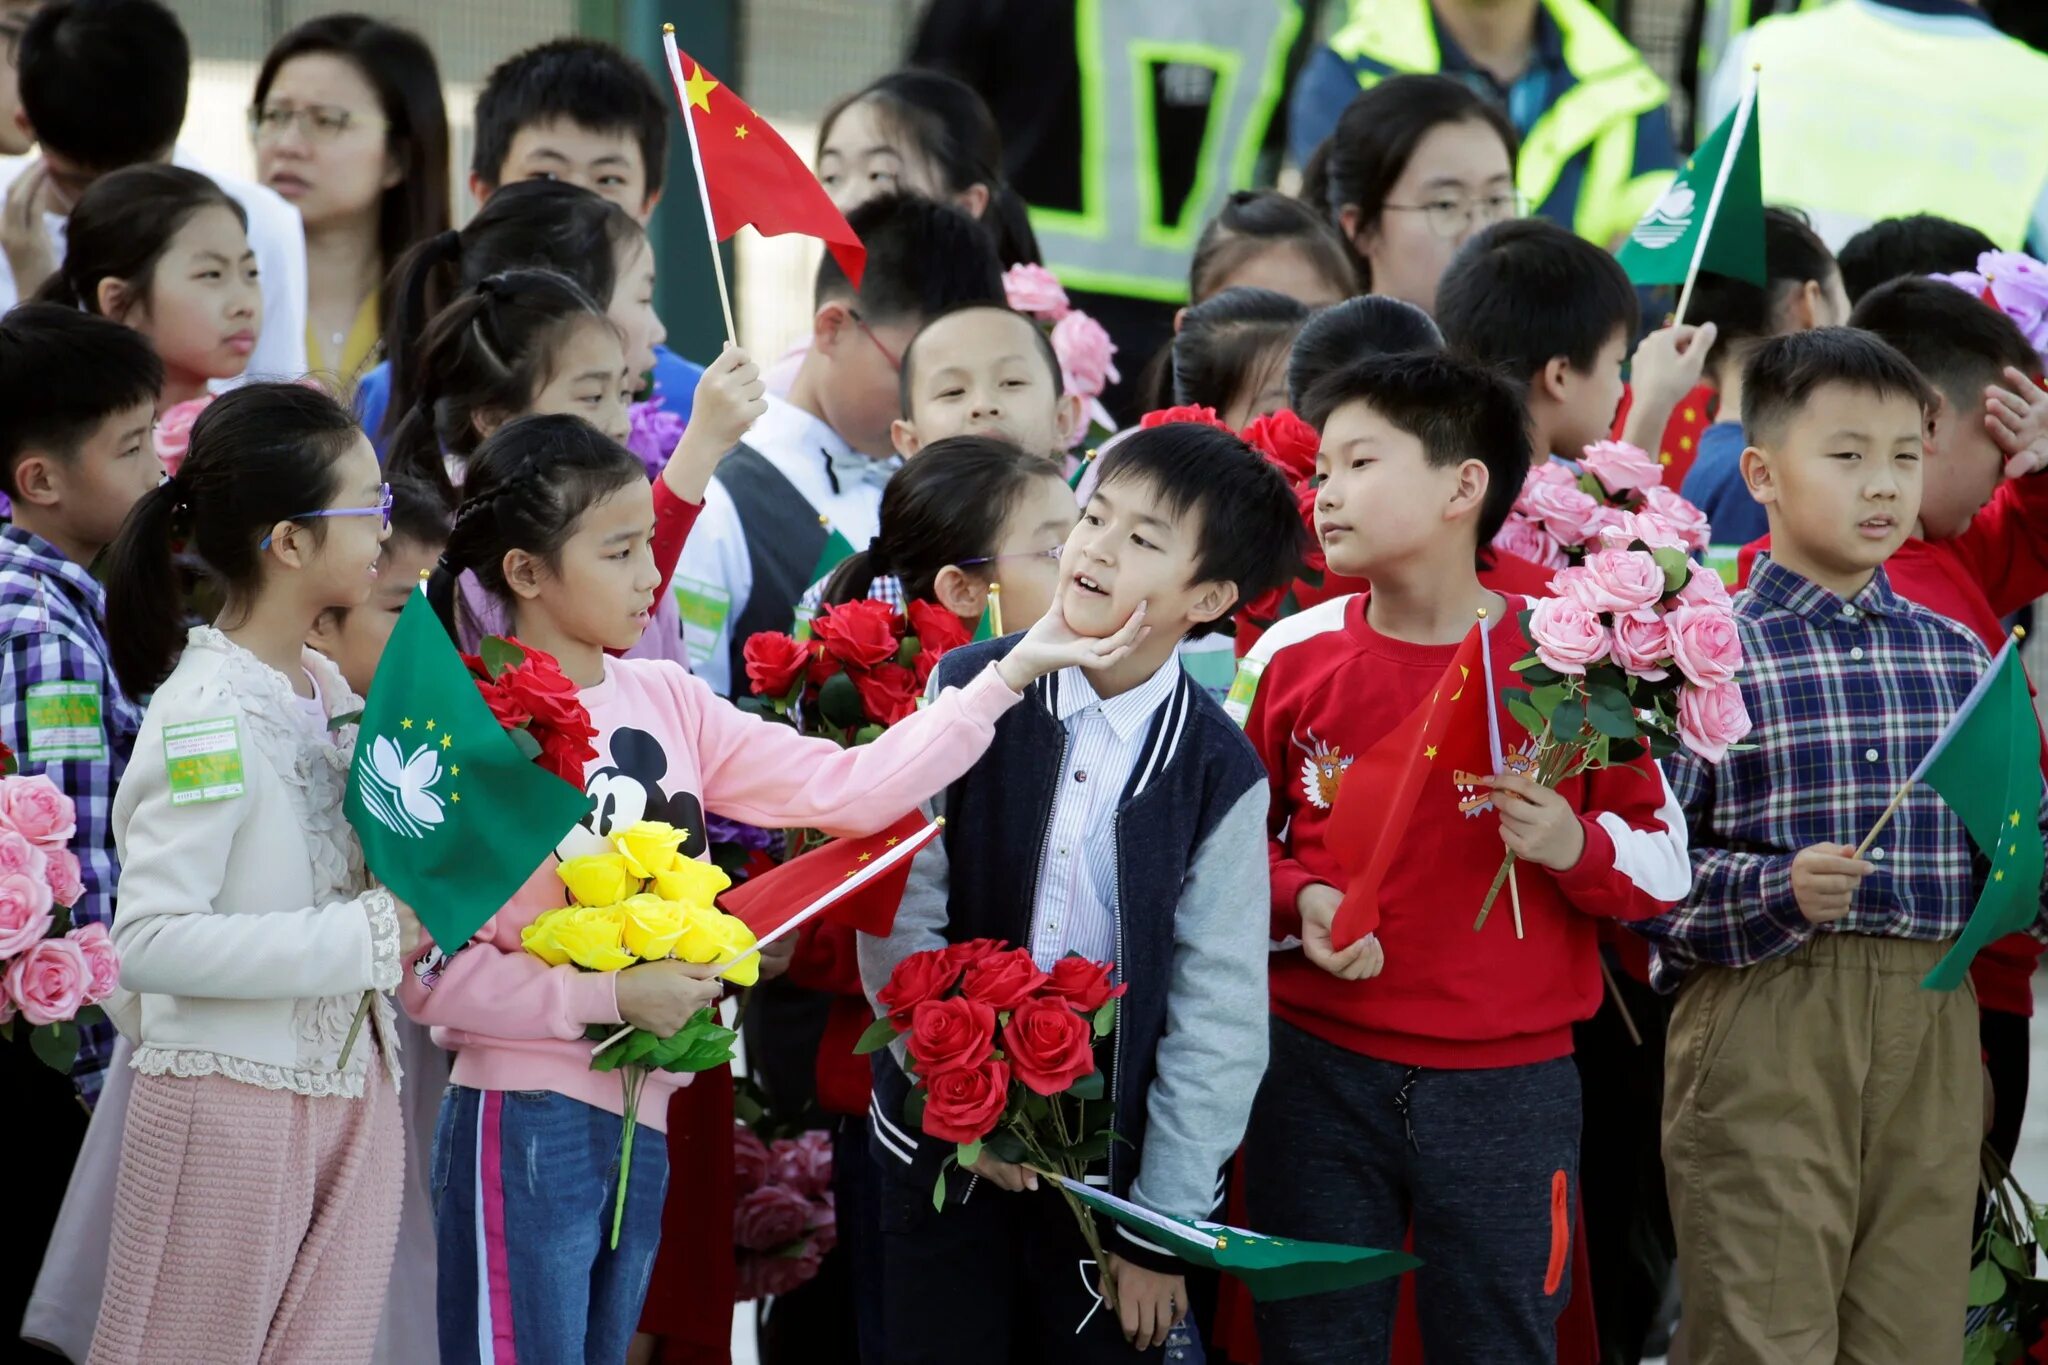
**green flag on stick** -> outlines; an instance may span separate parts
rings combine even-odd
[[[1226,1224],[1190,1221],[1162,1215],[1078,1181],[1061,1181],[1066,1192],[1153,1244],[1190,1263],[1231,1274],[1243,1282],[1257,1301],[1268,1301],[1354,1287],[1402,1274],[1422,1264],[1409,1253],[1270,1237]]]
[[[854,548],[839,531],[831,526],[828,520],[821,515],[819,519],[820,526],[827,532],[826,539],[811,573],[810,584],[822,583],[838,566],[841,562],[853,554]]]
[[[1763,285],[1767,283],[1759,127],[1756,115],[1756,81],[1753,73],[1737,106],[1686,163],[1668,190],[1638,223],[1616,256],[1631,282],[1640,285],[1683,284],[1677,319],[1681,323],[1696,275],[1701,269]]]
[[[585,793],[533,763],[496,720],[421,590],[412,595],[395,625],[375,675],[361,719],[345,805],[346,816],[361,838],[367,867],[415,912],[444,952],[454,952],[506,903],[590,807]]]

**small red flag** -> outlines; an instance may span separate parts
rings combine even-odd
[[[1335,850],[1350,880],[1332,926],[1332,946],[1340,951],[1376,929],[1380,921],[1379,891],[1417,805],[1429,772],[1491,773],[1493,769],[1487,715],[1486,629],[1477,624],[1466,638],[1434,691],[1409,717],[1353,762],[1343,775],[1323,838]]]
[[[720,899],[721,908],[745,922],[761,942],[770,942],[820,916],[876,936],[890,933],[915,854],[944,828],[941,821],[929,821],[915,810],[878,833],[866,837],[835,840],[727,891]]]
[[[803,159],[778,135],[769,123],[695,61],[679,51],[671,33],[664,35],[664,45],[683,116],[689,123],[715,239],[724,242],[750,223],[763,236],[797,233],[821,239],[857,290],[863,277],[865,253],[861,242]]]

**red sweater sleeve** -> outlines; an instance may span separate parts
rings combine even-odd
[[[1255,695],[1245,728],[1267,772],[1269,784],[1268,824],[1268,851],[1272,891],[1270,936],[1274,943],[1300,938],[1302,925],[1296,902],[1303,887],[1320,880],[1292,855],[1287,840],[1281,835],[1289,820],[1287,744],[1293,714],[1270,680]]]
[[[1577,864],[1555,876],[1559,889],[1575,908],[1592,916],[1618,920],[1644,920],[1662,913],[1683,899],[1690,886],[1691,874],[1683,815],[1658,766],[1645,756],[1630,763],[1588,773],[1579,807],[1585,844]]]
[[[2003,617],[2048,594],[2048,472],[2002,482],[1992,499],[1948,546],[1986,592],[1996,615]]]
[[[653,549],[660,580],[656,595],[657,599],[666,594],[689,533],[702,510],[702,503],[688,503],[670,489],[664,479],[657,477],[653,483],[655,518]]]

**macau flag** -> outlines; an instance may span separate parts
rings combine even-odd
[[[422,591],[413,593],[395,626],[378,667],[361,717],[345,807],[371,872],[412,908],[443,952],[453,953],[501,908],[544,861],[590,806],[584,793],[530,761],[498,723]]]
[[[1667,191],[1636,225],[1616,256],[1631,281],[1638,285],[1681,284],[1700,269],[1766,285],[1760,138],[1753,78],[1739,104],[1687,162]]]

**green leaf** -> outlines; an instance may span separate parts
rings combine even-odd
[[[1107,1037],[1114,1028],[1116,1009],[1116,1003],[1113,999],[1105,1002],[1094,1014],[1092,1021],[1093,1034],[1097,1038]]]
[[[984,1143],[984,1147],[994,1158],[1013,1164],[1021,1164],[1028,1154],[1024,1140],[1014,1131],[1003,1129],[991,1135]]]
[[[828,723],[842,729],[849,729],[866,723],[867,719],[857,691],[850,677],[842,672],[831,676],[820,687],[818,705],[819,712]]]
[[[334,715],[329,718],[326,727],[329,732],[334,732],[349,725],[359,724],[363,713],[362,707],[354,710]]]
[[[934,1189],[932,1202],[935,1212],[943,1212],[945,1201],[946,1186],[945,1171],[942,1167],[937,1178]]]
[[[1504,693],[1505,703],[1512,717],[1527,732],[1532,735],[1540,734],[1544,726],[1543,718],[1525,698],[1530,694],[1510,690]]]
[[[983,1148],[983,1142],[978,1139],[971,1142],[958,1144],[957,1153],[958,1164],[963,1168],[970,1168],[980,1159]]]
[[[885,727],[878,724],[870,724],[861,727],[855,734],[853,742],[856,746],[868,744],[881,737],[885,732]]]
[[[1676,753],[1679,747],[1679,742],[1675,736],[1661,729],[1652,727],[1644,729],[1642,737],[1647,743],[1652,758],[1662,759],[1669,757]]]
[[[906,1128],[918,1132],[922,1132],[922,1120],[929,1094],[922,1085],[917,1085],[906,1098],[903,1111],[903,1123]]]
[[[1574,697],[1559,704],[1549,718],[1553,736],[1567,742],[1576,742],[1586,722],[1586,708],[1583,702]]]
[[[1089,1136],[1064,1150],[1064,1158],[1077,1164],[1098,1161],[1107,1156],[1114,1138],[1113,1134],[1106,1130]]]
[[[45,937],[59,937],[69,932],[71,928],[71,912],[67,907],[57,906],[52,909],[53,924]]]
[[[517,727],[507,732],[514,745],[526,760],[531,761],[537,759],[541,751],[539,741],[524,727]]]
[[[1627,740],[1618,740],[1610,745],[1608,755],[1610,763],[1619,765],[1631,763],[1644,756],[1647,751],[1640,738]]]
[[[74,1023],[68,1021],[34,1029],[30,1036],[31,1047],[38,1059],[54,1070],[68,1073],[75,1061],[79,1043],[79,1032]]]
[[[526,656],[523,650],[506,638],[494,635],[484,637],[479,644],[478,655],[491,679],[496,680],[502,673],[523,663]]]
[[[2019,1248],[2007,1238],[1994,1231],[1989,1233],[1989,1250],[1991,1258],[2004,1268],[2017,1275],[2025,1276],[2029,1273]]]
[[[1525,681],[1537,686],[1555,685],[1564,681],[1565,676],[1541,662],[1533,653],[1510,667],[1512,671],[1516,671],[1521,673]]]
[[[1689,557],[1683,549],[1660,548],[1651,551],[1652,557],[1665,574],[1665,591],[1667,595],[1679,591],[1688,580],[1692,572]]]
[[[1570,695],[1570,689],[1560,684],[1550,684],[1537,687],[1530,695],[1530,702],[1539,714],[1548,714]]]
[[[0,1038],[12,1043],[15,1035],[16,1019],[10,1018],[4,1022],[0,1022]]]
[[[1974,1308],[1996,1303],[2005,1294],[2006,1280],[2004,1273],[1995,1261],[1987,1259],[1974,1266],[1970,1275],[1968,1289],[1968,1305]]]
[[[889,1018],[885,1016],[876,1020],[862,1033],[853,1050],[855,1056],[865,1056],[881,1050],[894,1041],[899,1033]]]
[[[79,1009],[74,1018],[73,1022],[82,1029],[91,1026],[103,1023],[106,1017],[102,1008],[97,1005],[86,1005]]]
[[[1634,739],[1638,731],[1632,709],[1625,706],[1617,710],[1597,699],[1588,706],[1587,718],[1602,735],[1616,739]]]
[[[906,634],[901,640],[895,662],[906,667],[913,666],[921,648],[918,638],[913,634]]]
[[[1066,1093],[1074,1098],[1082,1100],[1094,1100],[1103,1098],[1105,1087],[1104,1077],[1099,1070],[1077,1079],[1068,1089]]]

